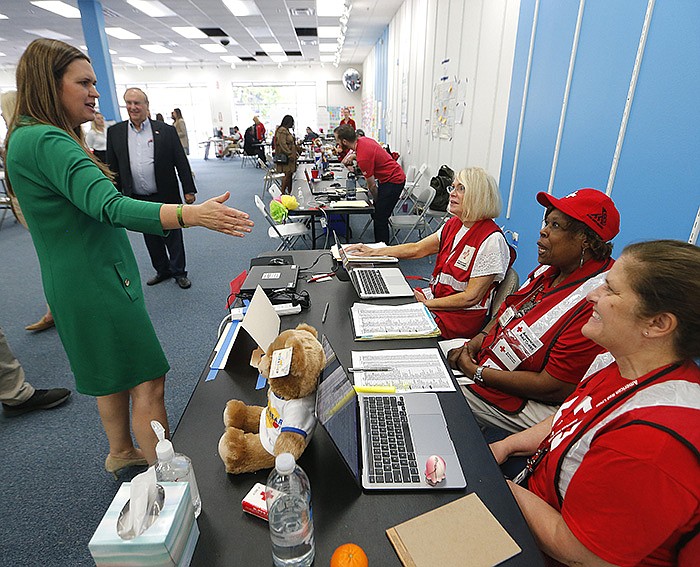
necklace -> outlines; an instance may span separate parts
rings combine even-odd
[[[544,291],[544,281],[526,297],[518,308],[515,313],[515,317],[520,318],[522,317],[531,310],[538,304],[541,302],[544,296],[543,289]]]

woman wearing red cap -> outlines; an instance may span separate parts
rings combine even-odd
[[[479,334],[463,347],[450,351],[448,358],[451,365],[473,378],[475,383],[461,387],[477,421],[483,426],[495,426],[513,433],[533,426],[554,413],[559,405],[571,394],[593,360],[603,349],[581,334],[581,328],[591,316],[591,305],[585,301],[587,293],[601,285],[607,272],[613,264],[611,239],[619,232],[619,214],[612,200],[603,193],[594,189],[581,189],[559,199],[542,192],[537,195],[538,202],[547,208],[537,245],[539,266],[518,291],[506,298],[495,319]]]
[[[588,293],[592,314],[581,330],[584,335],[609,351],[597,359],[595,366],[553,417],[490,446],[498,464],[513,455],[531,456],[526,467],[510,486],[541,549],[553,560],[547,564],[652,567],[698,567],[700,560],[700,371],[692,359],[700,356],[700,248],[680,241],[664,240],[632,244],[626,247],[600,287]]]

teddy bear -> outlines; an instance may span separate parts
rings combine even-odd
[[[318,334],[316,329],[306,324],[300,324],[295,329],[285,330],[271,343],[264,354],[260,348],[254,351],[251,362],[268,381],[268,404],[266,408],[248,405],[239,400],[229,400],[223,415],[226,429],[219,441],[218,451],[228,473],[237,474],[251,472],[273,467],[276,455],[289,452],[298,460],[308,444],[316,424],[315,409],[315,395],[319,377],[325,365],[325,356],[323,348],[317,338]],[[285,371],[289,353],[291,348],[291,359],[288,372],[282,376],[270,377],[272,367],[281,366]]]

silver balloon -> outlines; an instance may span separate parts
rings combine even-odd
[[[342,78],[344,86],[348,91],[353,92],[357,91],[361,85],[361,77],[359,71],[353,68],[348,68],[344,73]]]

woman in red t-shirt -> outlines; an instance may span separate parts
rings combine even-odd
[[[610,352],[597,358],[588,375],[552,418],[490,445],[497,462],[502,463],[510,456],[531,456],[525,469],[510,486],[540,547],[556,565],[684,566],[697,565],[700,547],[700,369],[692,360],[700,354],[700,248],[684,242],[665,240],[629,245],[607,275],[606,282],[587,296],[594,312],[581,331]]]

